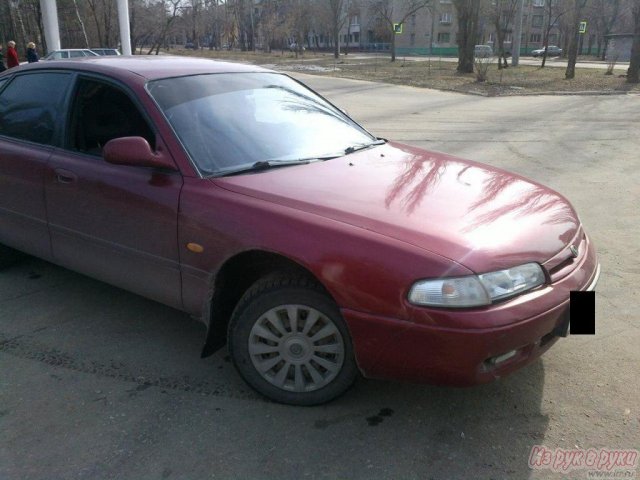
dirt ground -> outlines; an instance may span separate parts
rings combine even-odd
[[[387,56],[352,53],[335,60],[332,55],[309,52],[297,56],[290,52],[274,52],[270,54],[249,52],[204,50],[194,52],[179,49],[170,53],[251,63],[288,71],[297,71],[310,74],[356,79],[490,96],[521,95],[578,92],[614,94],[628,92],[640,92],[640,85],[627,85],[625,76],[626,70],[619,65],[611,75],[605,75],[607,64],[602,62],[592,62],[589,67],[598,66],[602,68],[577,68],[575,78],[571,80],[564,80],[565,68],[557,68],[558,59],[549,58],[545,68],[540,68],[541,61],[524,57],[519,67],[498,70],[496,59],[479,59],[480,64],[486,68],[487,80],[479,83],[475,74],[457,74],[455,59],[435,57],[398,57],[393,64]],[[583,60],[594,60],[590,57]]]

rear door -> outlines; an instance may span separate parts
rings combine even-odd
[[[74,91],[64,147],[52,154],[46,177],[46,199],[54,259],[60,264],[107,282],[178,308],[182,307],[181,284],[177,245],[177,217],[182,178],[179,173],[148,168],[109,164],[102,158],[102,148],[110,139],[128,136],[142,136],[155,150],[162,150],[168,155],[161,139],[131,93],[121,85],[97,77],[79,76]]]
[[[51,246],[47,223],[44,195],[44,177],[47,163],[58,140],[64,100],[71,85],[71,74],[63,72],[46,72],[40,71],[16,75],[13,79],[0,81],[0,242],[15,248],[46,259],[51,259]]]

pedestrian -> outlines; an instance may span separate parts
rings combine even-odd
[[[7,52],[7,68],[11,68],[19,66],[19,61],[17,52],[15,48],[15,41],[10,41],[6,44],[8,45]]]
[[[32,63],[40,61],[39,60],[38,55],[36,51],[36,46],[34,42],[29,42],[27,46],[27,55],[26,53],[28,63]]]
[[[2,72],[6,70],[6,67],[4,63],[4,58],[2,50],[3,47],[1,43],[0,45],[0,72]]]

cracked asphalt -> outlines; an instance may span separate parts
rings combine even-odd
[[[308,478],[499,479],[588,478],[584,469],[562,475],[527,467],[532,445],[568,448],[640,448],[640,330],[639,325],[640,191],[639,154],[640,96],[552,96],[487,98],[403,87],[295,74],[379,136],[492,164],[521,174],[557,189],[571,200],[598,249],[603,270],[596,297],[596,335],[561,340],[538,362],[493,384],[464,389],[361,380],[343,397],[322,407],[298,408],[270,403],[246,387],[235,372],[224,349],[204,360],[199,358],[205,328],[182,313],[33,258],[0,273],[0,479],[216,479],[239,478],[291,479]]]

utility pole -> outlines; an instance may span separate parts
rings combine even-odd
[[[47,48],[47,53],[54,50],[58,50],[61,48],[56,1],[54,0],[40,0]]]
[[[512,66],[519,66],[519,60],[521,44],[521,38],[523,15],[523,8],[524,0],[518,0],[516,11],[516,15],[514,27],[514,36],[512,44]]]

